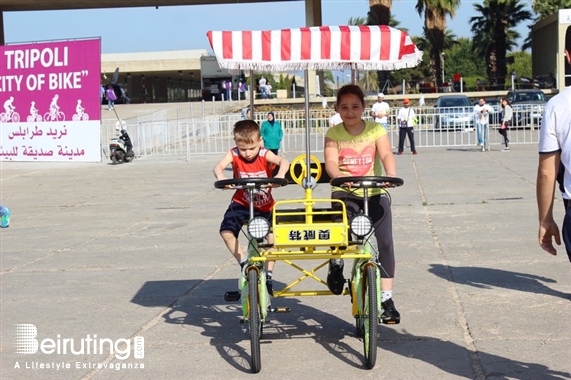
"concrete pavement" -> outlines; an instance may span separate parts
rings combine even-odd
[[[241,305],[223,301],[224,291],[236,289],[238,268],[218,236],[218,226],[232,193],[213,189],[212,168],[219,156],[194,156],[187,162],[186,157],[142,158],[126,165],[62,163],[1,163],[1,202],[12,209],[11,228],[0,230],[1,270],[1,377],[7,379],[221,379],[251,379],[249,334],[239,322]],[[406,185],[391,191],[397,271],[393,296],[403,319],[399,326],[380,326],[377,366],[372,370],[364,369],[362,343],[355,335],[349,297],[337,296],[276,299],[274,305],[291,307],[291,313],[272,315],[271,323],[263,327],[261,379],[318,379],[359,378],[394,379],[571,379],[571,266],[562,247],[556,258],[542,251],[537,244],[537,214],[535,202],[536,145],[513,145],[511,153],[477,151],[476,147],[421,149],[418,156],[397,155],[398,171]],[[134,358],[135,350],[125,350],[124,338],[144,337],[144,358]],[[278,262],[274,276],[278,285],[299,275]],[[299,198],[304,194],[299,186],[289,186],[275,191],[276,198]],[[34,338],[41,346],[32,354],[16,353],[16,347],[33,348]],[[563,207],[560,198],[555,203],[556,221],[562,221]],[[320,184],[314,195],[328,197],[329,186]],[[29,335],[19,334],[20,346],[16,346],[16,323]],[[103,342],[104,354],[94,353],[94,345]]]

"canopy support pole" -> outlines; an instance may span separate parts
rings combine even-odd
[[[254,85],[255,81],[254,76],[254,70],[250,68],[250,84],[249,88],[250,104],[250,117],[253,121],[254,119]]]
[[[304,187],[306,188],[310,188],[311,167],[310,146],[311,141],[310,136],[311,131],[310,126],[309,96],[309,91],[308,93],[309,85],[309,70],[305,68],[304,72],[305,102],[306,140],[306,179]]]

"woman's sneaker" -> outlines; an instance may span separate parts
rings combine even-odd
[[[392,298],[390,298],[385,301],[381,303],[381,306],[383,311],[381,316],[381,320],[383,324],[400,324],[400,313],[396,309]]]
[[[5,228],[9,227],[10,219],[10,209],[6,207],[5,208],[5,212],[1,217],[0,219],[1,223],[1,228]]]

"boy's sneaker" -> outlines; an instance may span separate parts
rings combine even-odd
[[[273,290],[273,283],[272,278],[267,278],[266,281],[266,287],[268,292],[270,296],[272,296],[274,295]]]
[[[504,152],[509,152],[510,150],[510,148],[508,147],[503,148],[501,151]]]
[[[383,311],[381,316],[381,320],[383,324],[400,324],[400,313],[396,309],[392,298],[390,298],[385,301],[381,303],[381,306]]]
[[[1,228],[5,228],[9,227],[10,219],[10,209],[6,207],[5,208],[5,212],[0,219],[1,221]]]
[[[332,259],[329,263],[329,269],[327,277],[327,284],[329,289],[333,294],[340,295],[343,291],[345,284],[345,279],[343,273],[344,263],[342,259]]]

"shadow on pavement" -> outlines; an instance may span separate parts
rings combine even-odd
[[[237,280],[233,279],[201,281],[196,280],[160,281],[147,281],[130,302],[147,307],[171,307],[163,316],[166,323],[199,327],[203,330],[200,334],[210,338],[210,345],[216,348],[220,356],[234,368],[247,373],[251,372],[249,338],[247,324],[240,323],[242,312],[240,302],[229,303],[223,300],[224,291],[235,288]],[[357,368],[365,368],[363,352],[356,350],[344,341],[347,337],[356,339],[354,325],[336,316],[303,304],[297,298],[275,298],[272,302],[273,307],[290,307],[291,313],[270,313],[267,322],[263,327],[262,346],[280,340],[311,339],[320,345],[333,356]],[[347,297],[347,308],[351,307],[349,297]],[[285,285],[275,281],[276,287]]]
[[[548,295],[565,299],[571,299],[571,295],[552,289],[543,283],[556,283],[556,281],[548,278],[525,273],[521,273],[490,268],[476,267],[460,267],[448,266],[452,274],[454,283],[471,286],[483,289],[491,289],[494,287],[498,287],[520,291]],[[446,267],[440,264],[431,264],[430,272],[448,281]]]
[[[393,329],[383,328],[381,332],[380,348],[411,359],[423,361],[432,365],[444,372],[464,378],[479,378],[473,368],[475,363],[484,368],[483,378],[491,378],[499,380],[515,379],[520,380],[558,380],[570,378],[571,374],[567,372],[555,371],[541,364],[529,363],[513,360],[508,358],[479,351],[475,353],[465,347],[449,341],[445,341],[434,337],[417,336],[409,334],[405,331],[401,332]],[[472,368],[465,366],[466,359],[473,364]],[[382,363],[382,359],[378,357],[378,361]]]

